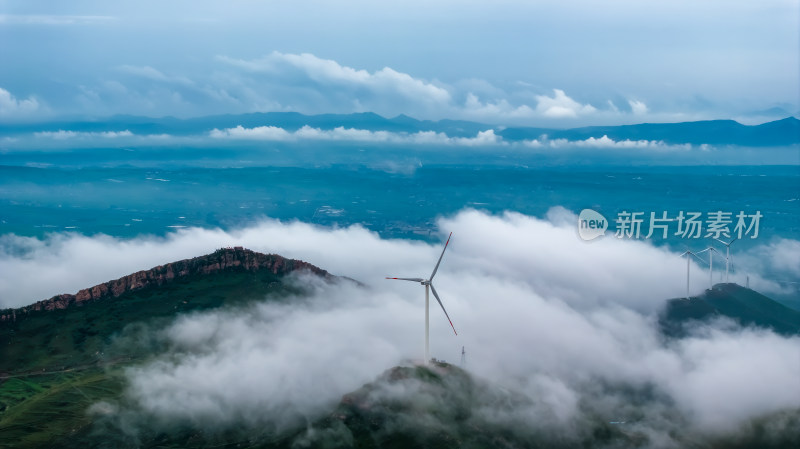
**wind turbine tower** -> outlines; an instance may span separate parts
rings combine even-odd
[[[719,239],[714,239],[721,243],[726,247],[726,270],[725,283],[729,282],[729,278],[730,258],[730,246],[738,239],[736,238],[735,238],[729,242],[725,242]]]
[[[685,255],[687,259],[687,278],[686,282],[687,294],[686,299],[690,299],[690,269],[691,255],[705,263],[697,254],[689,250],[688,250],[680,255],[681,257]]]
[[[713,257],[714,253],[719,253],[716,249],[711,246],[709,246],[709,247],[697,253],[700,254],[704,252],[709,252],[709,276],[710,284],[709,289],[713,289]]]
[[[425,334],[424,363],[428,364],[430,360],[429,341],[429,294],[431,291],[441,307],[451,326],[456,336],[458,335],[449,317],[437,292],[432,283],[432,280],[437,272],[448,244],[453,233],[451,232],[439,258],[429,278],[428,279],[418,278],[409,278],[387,277],[385,279],[401,280],[414,282],[418,282],[425,287]]]

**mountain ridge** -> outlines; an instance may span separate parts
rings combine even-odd
[[[142,413],[135,440],[126,431],[125,410],[126,372],[165,353],[164,341],[143,337],[181,314],[247,304],[247,295],[254,301],[292,301],[298,298],[295,281],[281,288],[283,274],[305,269],[326,278],[342,279],[306,262],[235,248],[223,248],[207,255],[166,264],[98,285],[99,297],[92,297],[94,287],[79,291],[90,299],[32,312],[29,319],[0,323],[0,447],[117,447],[260,447],[264,448],[327,447],[390,448],[421,447],[643,447],[651,441],[642,426],[654,423],[645,411],[654,398],[649,386],[599,385],[625,401],[621,407],[597,408],[588,402],[576,404],[582,418],[570,423],[571,433],[556,425],[559,421],[550,409],[537,407],[544,399],[521,393],[472,375],[469,371],[437,360],[428,365],[407,364],[389,369],[373,381],[347,394],[317,418],[272,434],[257,426],[223,427],[174,424],[157,426],[154,417]],[[690,447],[792,447],[794,434],[781,434],[774,438],[763,431],[776,419],[800,420],[795,409],[768,414],[749,423],[754,429],[741,445],[738,435],[708,439],[701,435],[676,435],[676,441]],[[736,300],[770,315],[783,312],[751,290],[732,284],[718,284],[704,303],[709,310],[726,312],[724,306]],[[493,416],[519,416],[522,420],[493,420]],[[537,426],[530,426],[530,417],[537,416]],[[679,426],[683,418],[672,415]],[[534,416],[525,411],[539,410]]]
[[[700,322],[723,317],[731,319],[743,326],[753,326],[771,329],[777,333],[787,336],[800,335],[800,311],[794,310],[755,291],[734,283],[720,283],[698,295],[687,298],[677,298],[668,300],[666,306],[659,319],[660,330],[667,335],[680,337],[687,335],[686,326],[694,322]]]
[[[280,127],[288,131],[295,131],[305,126],[328,130],[338,127],[402,133],[431,132],[444,133],[451,137],[474,137],[478,132],[492,129],[505,140],[512,141],[547,138],[554,139],[581,140],[606,136],[615,140],[641,140],[662,141],[669,144],[702,144],[766,146],[800,145],[800,120],[793,116],[756,125],[746,125],[730,119],[664,123],[648,123],[568,128],[554,128],[523,126],[502,126],[464,120],[443,119],[437,120],[420,120],[403,114],[389,118],[370,112],[346,114],[327,114],[307,115],[296,112],[257,112],[240,114],[225,114],[182,119],[171,117],[154,118],[141,116],[119,115],[96,119],[65,119],[46,122],[18,123],[0,123],[0,134],[21,135],[25,133],[69,131],[82,132],[114,132],[129,131],[135,134],[204,135],[214,129],[268,126]]]
[[[0,310],[0,324],[7,322],[14,322],[33,312],[61,310],[74,306],[78,306],[86,302],[118,297],[124,294],[153,286],[161,286],[179,278],[197,274],[210,274],[232,269],[240,269],[246,271],[255,272],[266,269],[277,275],[284,275],[296,270],[306,270],[326,278],[333,277],[330,273],[312,264],[300,260],[290,259],[274,254],[264,254],[240,247],[228,247],[219,249],[210,254],[168,263],[134,273],[87,288],[81,289],[75,294],[61,294],[18,308]]]

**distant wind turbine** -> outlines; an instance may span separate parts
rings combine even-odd
[[[689,250],[688,250],[680,255],[681,257],[686,255],[687,259],[687,279],[686,284],[687,290],[687,294],[686,298],[689,299],[690,297],[690,263],[691,259],[690,255],[705,263],[697,254]]]
[[[408,278],[386,277],[386,279],[403,280],[407,281],[418,282],[425,287],[425,364],[429,363],[430,358],[429,343],[429,292],[432,291],[437,301],[441,307],[456,335],[458,335],[449,317],[437,292],[432,283],[432,280],[437,272],[445,251],[449,243],[452,233],[451,232],[434,269],[428,279],[416,278]]]
[[[725,242],[719,239],[715,238],[714,240],[716,240],[721,243],[726,247],[726,270],[725,283],[729,282],[729,278],[730,258],[730,246],[738,239],[736,238],[735,238],[729,242]]]
[[[713,289],[713,257],[714,253],[719,253],[714,247],[710,246],[703,250],[698,252],[697,255],[705,252],[709,252],[709,273],[710,285],[709,289]]]

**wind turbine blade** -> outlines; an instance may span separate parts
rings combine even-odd
[[[724,241],[717,238],[715,238],[713,239],[721,243],[727,247],[728,246],[734,242],[732,241],[729,243],[724,242]]]
[[[709,252],[709,257],[711,260],[714,256],[714,252],[715,253],[719,254],[719,250],[718,252],[714,247],[709,247],[705,249],[696,253],[697,254],[701,254],[707,252]]]
[[[452,322],[449,317],[437,292],[432,284],[430,284],[430,287],[433,294],[446,316],[454,331],[455,335],[457,335],[457,333]]]
[[[693,252],[689,252],[689,254],[690,254],[700,261],[706,265],[708,265],[708,263],[694,253]]]
[[[422,282],[426,280],[419,278],[405,278],[391,277],[387,277],[384,279],[401,280],[417,282]]]
[[[427,280],[432,280],[436,273],[443,257],[443,255],[449,243],[450,239],[452,235],[452,231],[449,236],[438,261],[429,279]]]

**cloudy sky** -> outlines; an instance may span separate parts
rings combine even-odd
[[[330,2],[314,1],[162,1],[110,2],[83,0],[69,2],[0,0],[0,121],[34,120],[63,116],[102,116],[120,113],[154,116],[172,115],[182,117],[224,113],[289,110],[309,113],[373,111],[390,117],[402,113],[421,118],[459,118],[499,123],[557,126],[725,118],[756,122],[797,113],[800,108],[798,42],[800,7],[795,0],[621,1],[435,1]]]

